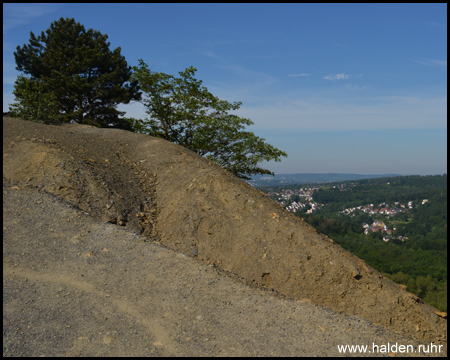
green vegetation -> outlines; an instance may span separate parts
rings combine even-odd
[[[271,160],[280,161],[280,156],[287,156],[287,154],[266,143],[252,132],[244,131],[245,127],[254,124],[250,119],[242,118],[228,112],[238,110],[241,104],[240,102],[231,103],[225,100],[221,100],[210,93],[206,87],[202,86],[202,81],[195,78],[196,68],[191,67],[179,72],[180,77],[151,71],[141,58],[140,67],[134,67],[133,78],[139,82],[140,86],[147,96],[143,102],[150,117],[148,120],[134,121],[134,127],[140,132],[163,138],[185,147],[217,163],[237,176],[246,179],[251,179],[248,175],[261,174],[274,174],[268,170],[257,166],[258,162]]]
[[[18,102],[10,105],[10,111],[9,115],[20,117],[38,122],[44,122],[57,121],[59,117],[58,110],[58,104],[53,94],[46,91],[43,82],[38,79],[28,78],[22,75],[19,75],[15,83],[14,94]]]
[[[399,202],[404,203],[410,201],[418,202],[436,195],[442,189],[446,189],[446,175],[444,176],[409,176],[389,177],[373,179],[367,179],[351,181],[346,181],[338,184],[343,184],[343,188],[331,187],[337,183],[328,184],[329,191],[322,187],[314,196],[314,200],[320,203],[327,203],[330,211],[339,210],[344,204],[347,208],[361,205]]]
[[[309,223],[347,249],[395,281],[408,286],[407,290],[416,294],[432,305],[447,312],[447,175],[442,176],[428,176],[424,177],[414,176],[354,181],[346,184],[346,192],[336,188],[314,192],[313,199],[325,205],[319,214],[301,214]],[[390,204],[396,202],[407,203],[411,200],[416,206],[406,212],[399,213],[390,218],[383,217],[384,223],[391,227],[395,224],[394,239],[386,243],[382,239],[383,235],[377,231],[364,236],[362,224],[371,222],[372,218],[382,218],[381,214],[371,218],[366,212],[352,216],[336,213],[344,207],[383,203]],[[409,237],[404,241],[396,240],[397,235]],[[422,199],[428,199],[428,202],[422,205]]]
[[[140,65],[131,69],[121,54],[121,48],[110,51],[106,36],[93,29],[85,30],[84,26],[72,19],[61,19],[50,24],[50,28],[37,37],[31,32],[29,44],[18,46],[14,55],[18,70],[27,75],[19,75],[15,83],[14,93],[16,102],[10,106],[10,116],[46,123],[54,121],[60,121],[85,124],[101,127],[115,127],[163,138],[185,147],[215,162],[237,176],[247,179],[256,174],[275,174],[257,165],[262,161],[279,160],[286,153],[266,143],[252,132],[245,131],[245,127],[254,124],[251,120],[228,113],[240,109],[241,102],[232,103],[217,98],[201,85],[202,81],[194,78],[196,68],[190,67],[179,73],[181,77],[151,71],[143,60],[139,60]],[[150,119],[119,118],[125,114],[116,109],[117,104],[141,99],[141,87],[145,92],[144,104]]]
[[[358,180],[327,184],[313,193],[313,201],[324,205],[311,215],[299,210],[296,215],[303,218],[316,229],[325,234],[349,251],[366,261],[369,265],[383,273],[394,281],[407,286],[407,290],[416,294],[432,305],[443,311],[447,311],[447,174],[440,176],[408,176]],[[412,207],[397,212],[391,216],[361,211],[363,207],[372,204],[376,207],[394,208],[410,202]],[[387,234],[380,231],[364,233],[363,224],[371,224],[376,220],[382,222],[392,231],[390,240],[386,242],[382,240]],[[344,215],[342,209],[361,207],[361,209]],[[262,188],[264,192],[274,191],[274,188]],[[404,241],[399,240],[398,236],[407,237]],[[422,203],[425,198],[429,202]],[[296,187],[288,186],[291,190]]]
[[[14,53],[17,69],[28,76],[20,75],[16,81],[14,93],[16,102],[11,107],[11,115],[40,122],[58,121],[73,122],[103,127],[116,127],[132,129],[129,123],[118,117],[124,114],[116,109],[117,104],[140,99],[140,94],[136,82],[130,82],[131,70],[121,52],[121,48],[110,51],[106,36],[92,29],[85,30],[84,26],[72,19],[61,19],[50,24],[50,28],[37,37],[31,31],[29,43],[17,48]]]

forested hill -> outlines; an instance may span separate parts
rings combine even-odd
[[[248,181],[251,185],[259,187],[260,186],[282,186],[298,184],[327,183],[350,180],[367,179],[385,177],[400,176],[393,174],[374,174],[370,175],[345,173],[298,173],[294,174],[276,174],[275,176],[263,175],[259,175],[253,176],[251,180]]]
[[[432,176],[409,176],[368,179],[325,185],[313,193],[314,201],[322,205],[319,210],[311,214],[307,214],[300,212],[296,214],[345,248],[363,259],[398,283],[406,285],[409,291],[413,292],[428,302],[444,311],[447,309],[447,174]],[[368,226],[377,221],[386,228],[379,231],[372,230]],[[386,209],[384,213],[379,210]]]
[[[355,204],[361,205],[361,202],[371,203],[396,202],[419,201],[433,197],[440,197],[447,188],[447,174],[442,175],[426,176],[409,176],[387,177],[357,180],[353,181],[345,181],[341,183],[345,185],[345,191],[341,191],[342,188],[332,188],[338,184],[333,183],[328,187],[323,187],[315,194],[314,199],[321,203],[339,203],[346,202],[348,205]]]

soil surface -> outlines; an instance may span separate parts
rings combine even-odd
[[[388,279],[247,184],[216,165],[182,147],[143,134],[71,124],[45,125],[3,117],[3,356],[342,356],[337,345],[369,345],[367,353],[357,352],[352,355],[403,355],[391,345],[413,345],[416,352],[404,355],[429,355],[417,346],[435,344],[432,355],[447,355],[447,317]],[[373,353],[373,344],[378,345],[379,353]]]

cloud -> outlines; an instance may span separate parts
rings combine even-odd
[[[3,11],[3,33],[11,29],[28,24],[34,19],[40,17],[49,13],[55,12],[60,6],[57,4],[22,4],[4,4]]]
[[[290,74],[287,76],[292,77],[302,77],[311,75],[306,73],[303,73],[299,74]]]
[[[425,60],[415,60],[415,62],[420,64],[423,65],[431,67],[447,67],[447,60],[428,59],[423,59]]]
[[[331,74],[327,76],[324,76],[323,79],[330,80],[344,80],[349,78],[351,76],[349,75],[344,73],[341,73],[333,75]]]
[[[205,56],[213,58],[221,58],[221,55],[219,55],[215,53],[212,51],[202,51],[201,53]]]

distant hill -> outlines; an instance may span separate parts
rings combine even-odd
[[[261,186],[275,186],[284,185],[303,184],[322,183],[342,181],[387,177],[402,176],[398,174],[371,174],[367,175],[359,174],[335,173],[297,173],[295,174],[276,174],[275,176],[265,175],[258,175],[253,177],[252,180],[246,181],[250,184],[256,187]]]

